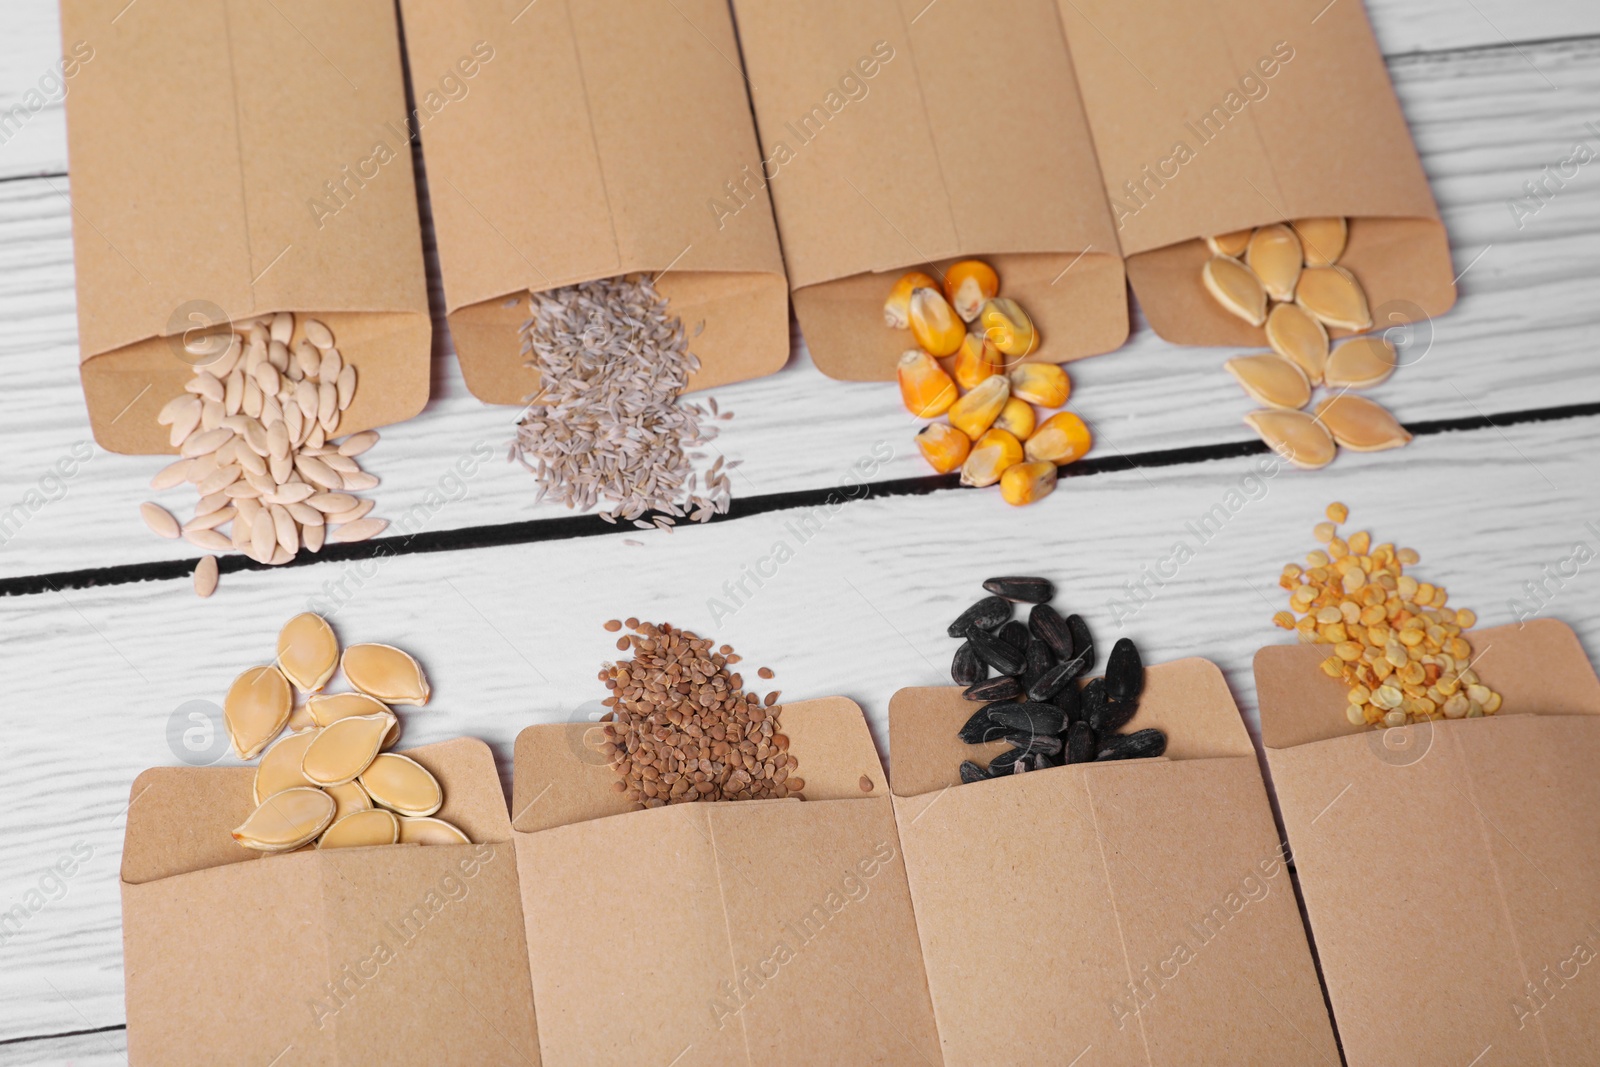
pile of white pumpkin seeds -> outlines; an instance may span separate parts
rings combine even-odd
[[[717,436],[715,421],[731,418],[709,399],[704,407],[678,398],[700,363],[690,350],[682,321],[671,314],[650,277],[631,275],[598,280],[531,294],[531,317],[523,326],[523,351],[528,364],[540,373],[540,386],[518,423],[512,455],[533,473],[540,487],[536,501],[548,496],[573,509],[587,510],[604,501],[601,517],[610,522],[629,521],[639,528],[670,528],[681,517],[702,523],[728,510],[731,492],[727,473],[737,462],[725,464],[720,456],[703,472],[704,447]]]
[[[1129,638],[1118,639],[1108,658],[1105,674],[1080,688],[1076,681],[1094,666],[1095,652],[1092,636],[1084,620],[1075,613],[1064,618],[1049,604],[1056,590],[1044,577],[994,577],[983,583],[990,595],[969,606],[948,628],[949,636],[964,639],[952,662],[952,679],[965,687],[964,698],[983,703],[958,732],[961,740],[974,745],[1006,740],[1012,747],[994,756],[985,767],[971,760],[961,762],[960,775],[963,783],[1068,764],[1159,756],[1165,751],[1166,735],[1157,728],[1118,733],[1136,714],[1144,683],[1144,669],[1137,649]],[[1032,604],[1027,623],[1011,618],[1015,603]]]

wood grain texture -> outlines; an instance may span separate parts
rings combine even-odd
[[[144,766],[176,763],[168,726],[187,701],[218,701],[236,672],[270,656],[277,627],[308,605],[327,611],[342,639],[390,641],[417,654],[436,694],[428,708],[402,710],[407,745],[469,733],[490,741],[505,772],[515,734],[526,724],[584,717],[604,693],[594,674],[615,651],[602,621],[632,615],[684,625],[732,643],[752,664],[774,667],[774,686],[790,699],[841,693],[861,703],[882,746],[888,697],[900,686],[943,683],[954,644],[942,631],[991,573],[1042,572],[1059,583],[1058,604],[1085,613],[1103,650],[1118,635],[1134,637],[1149,663],[1199,654],[1221,664],[1253,730],[1255,719],[1250,661],[1256,647],[1288,638],[1269,619],[1285,602],[1274,584],[1280,566],[1316,546],[1310,530],[1332,498],[1349,503],[1353,525],[1419,549],[1421,576],[1444,585],[1487,626],[1512,620],[1509,602],[1581,540],[1600,543],[1600,508],[1592,473],[1593,420],[1566,421],[1419,439],[1400,464],[1394,454],[1355,456],[1315,476],[1284,469],[1250,494],[1255,458],[1075,479],[1042,506],[1012,511],[992,495],[947,491],[921,497],[869,498],[812,516],[813,532],[803,544],[794,531],[801,514],[781,512],[652,539],[640,548],[609,537],[391,559],[379,564],[228,576],[218,596],[202,603],[183,580],[43,595],[0,615],[0,640],[11,664],[6,705],[27,711],[8,739],[7,773],[0,777],[0,908],[11,908],[45,868],[78,842],[94,850],[63,896],[40,910],[0,950],[0,1038],[111,1024],[122,1019],[116,870],[129,783]],[[1600,571],[1585,570],[1554,598],[1548,613],[1575,624],[1591,652],[1600,650]],[[1183,540],[1195,556],[1138,610],[1110,606]],[[781,543],[794,554],[737,607],[724,589]],[[1203,545],[1185,527],[1228,499],[1237,490],[1236,513]],[[737,610],[713,622],[712,596]]]
[[[1586,132],[1573,95],[1553,92],[1517,51],[1402,60],[1394,67],[1399,89],[1452,236],[1463,295],[1449,315],[1416,330],[1425,353],[1373,394],[1405,420],[1449,418],[1600,400],[1600,376],[1592,375],[1593,279],[1600,274],[1600,171],[1585,170],[1518,230],[1507,202],[1548,163],[1562,159]],[[0,513],[21,499],[77,443],[91,440],[77,377],[67,180],[52,178],[0,183],[0,357],[10,373],[0,402],[8,459],[0,473]],[[717,447],[745,463],[736,480],[735,495],[767,494],[834,485],[881,440],[896,451],[877,478],[917,477],[929,473],[910,440],[918,424],[905,413],[891,384],[834,382],[820,375],[801,346],[779,374],[715,391],[724,409],[735,413]],[[1103,456],[1249,439],[1239,419],[1254,407],[1220,366],[1236,350],[1178,348],[1141,327],[1127,349],[1075,363],[1073,407],[1091,421]],[[497,457],[479,467],[462,497],[434,513],[425,528],[438,530],[567,514],[556,505],[533,506],[532,478],[502,459],[516,410],[483,406],[467,393],[453,357],[441,351],[435,365],[433,398],[420,418],[390,429],[364,461],[383,479],[375,515],[397,518],[422,501],[462,456],[479,444]],[[162,459],[96,453],[58,499],[33,514],[0,548],[0,577],[196,555],[190,546],[149,536],[136,512]],[[1554,76],[1600,99],[1600,42],[1522,48]],[[158,498],[177,509],[192,502],[192,493],[178,489]]]

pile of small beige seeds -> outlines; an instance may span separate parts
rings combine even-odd
[[[780,728],[779,692],[772,691],[763,699],[743,689],[743,676],[729,670],[741,660],[728,644],[714,649],[712,641],[666,623],[652,624],[630,618],[625,625],[633,632],[617,640],[618,651],[632,649],[634,658],[607,665],[598,676],[613,693],[602,702],[611,709],[602,719],[605,742],[601,748],[619,777],[614,786],[638,809],[687,802],[802,797],[805,781],[793,773],[799,764]],[[624,625],[614,619],[606,628],[614,632]],[[769,668],[757,672],[764,679],[773,677]]]
[[[1348,519],[1348,508],[1337,502],[1328,506],[1327,521],[1314,528],[1315,537],[1326,546],[1307,554],[1308,567],[1286,564],[1278,583],[1290,593],[1290,610],[1274,615],[1276,625],[1297,632],[1302,642],[1333,645],[1333,654],[1321,663],[1323,672],[1350,685],[1346,714],[1351,724],[1392,727],[1414,722],[1494,715],[1502,706],[1502,696],[1483,685],[1473,667],[1473,650],[1463,633],[1477,622],[1469,609],[1449,609],[1447,590],[1405,574],[1405,567],[1420,561],[1415,550],[1386,543],[1373,546],[1366,530],[1340,538],[1337,527]]]
[[[241,846],[260,852],[286,852],[305,847],[327,848],[397,844],[469,844],[461,829],[434,816],[443,805],[443,787],[429,771],[410,757],[388,751],[399,738],[399,722],[392,705],[424,706],[432,694],[419,664],[402,650],[383,644],[356,644],[342,650],[327,620],[306,612],[290,620],[279,633],[276,662],[247,669],[235,679],[224,701],[224,720],[235,752],[244,760],[260,756],[254,780],[255,811],[231,834]],[[340,668],[354,691],[341,693],[323,692]]]
[[[211,552],[237,550],[264,565],[291,562],[301,549],[317,553],[325,542],[359,542],[386,529],[387,520],[367,517],[374,503],[353,494],[376,487],[378,478],[362,470],[356,459],[379,440],[374,430],[336,439],[341,417],[354,398],[357,378],[354,366],[343,360],[330,329],[317,319],[280,312],[235,324],[224,351],[197,367],[183,394],[168,402],[157,416],[182,456],[152,477],[151,488],[162,491],[191,483],[200,496],[192,517],[181,523],[168,508],[149,500],[139,506],[145,523],[161,537],[185,540]],[[206,556],[194,574],[197,594],[208,597],[217,587],[216,559]],[[195,341],[189,352],[197,360],[210,354],[215,337]]]

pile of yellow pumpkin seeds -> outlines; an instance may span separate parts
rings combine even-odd
[[[262,852],[286,852],[305,847],[326,848],[396,844],[468,844],[468,837],[454,825],[435,817],[444,800],[441,784],[427,769],[408,756],[389,751],[399,737],[399,722],[391,706],[427,704],[431,692],[420,666],[409,654],[386,644],[357,644],[340,651],[338,640],[324,618],[307,612],[290,620],[279,633],[276,662],[243,671],[232,684],[224,702],[224,719],[234,750],[243,760],[260,756],[254,780],[255,811],[231,834],[243,847]],[[339,693],[324,692],[340,668],[353,691]],[[307,699],[297,708],[297,695]]]
[[[1412,437],[1389,411],[1368,398],[1351,394],[1380,384],[1392,374],[1398,358],[1394,346],[1381,335],[1356,337],[1330,349],[1329,327],[1361,333],[1374,326],[1366,295],[1351,271],[1339,264],[1349,232],[1344,217],[1301,219],[1207,238],[1212,257],[1202,269],[1202,283],[1223,309],[1264,331],[1272,351],[1229,359],[1225,366],[1251,398],[1267,406],[1244,419],[1267,443],[1294,465],[1313,470],[1331,462],[1340,446],[1355,451],[1378,451],[1404,446]],[[1306,412],[1318,385],[1335,391]]]
[[[598,676],[613,693],[602,702],[610,709],[602,719],[605,742],[602,749],[619,777],[614,786],[638,809],[698,801],[803,798],[804,780],[794,774],[799,764],[780,728],[779,692],[769,692],[764,699],[744,690],[742,674],[729,670],[741,660],[728,644],[715,649],[711,640],[667,623],[653,624],[629,618],[625,626],[632,632],[617,639],[618,651],[632,650],[634,658],[605,665]],[[625,624],[614,620],[606,628],[614,633]],[[773,673],[764,667],[757,673],[766,680]]]
[[[1404,573],[1420,559],[1414,550],[1386,543],[1373,546],[1366,530],[1340,538],[1337,527],[1348,519],[1348,508],[1337,502],[1327,508],[1328,521],[1318,524],[1314,534],[1325,547],[1308,553],[1306,568],[1291,563],[1281,572],[1280,585],[1290,592],[1290,609],[1274,615],[1276,625],[1296,632],[1303,642],[1333,645],[1333,654],[1321,663],[1323,672],[1350,685],[1346,714],[1351,724],[1393,727],[1413,722],[1494,715],[1502,706],[1502,696],[1482,684],[1473,668],[1473,648],[1462,634],[1477,622],[1472,610],[1447,608],[1447,590]]]
[[[943,281],[920,269],[907,272],[897,281],[883,307],[886,326],[910,331],[918,347],[906,351],[897,364],[897,377],[905,407],[919,419],[945,415],[949,421],[929,423],[914,438],[926,461],[941,474],[960,470],[963,486],[999,485],[1002,498],[1012,505],[1030,504],[1054,492],[1058,466],[1080,459],[1091,448],[1090,430],[1077,414],[1061,410],[1041,419],[1035,408],[1060,409],[1071,394],[1071,381],[1059,364],[1021,362],[1040,347],[1040,335],[1030,317],[1015,300],[999,297],[1000,279],[989,263],[974,259],[955,262],[942,273]]]

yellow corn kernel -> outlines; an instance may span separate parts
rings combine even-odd
[[[1022,443],[1015,435],[1004,429],[993,427],[981,436],[973,445],[974,449],[997,447],[1002,449],[1001,470],[1005,469],[1012,465],[1023,462],[1024,454]]]
[[[938,288],[939,282],[929,274],[921,271],[910,271],[902,276],[893,287],[884,305],[884,316],[886,324],[891,328],[908,329],[910,325],[909,316],[909,302],[912,291],[917,288],[928,287]]]
[[[1006,502],[1016,507],[1033,503],[1049,495],[1056,487],[1058,477],[1056,465],[1046,462],[1018,463],[1008,468],[1001,477],[1001,495]]]
[[[954,354],[961,346],[966,334],[965,326],[937,288],[919,287],[912,291],[909,302],[910,328],[919,345],[934,356],[942,357]]]
[[[983,447],[974,447],[962,465],[960,481],[961,485],[980,487],[992,485],[998,482],[1007,468],[1016,465],[1014,461],[1008,461],[1005,448],[997,443]]]
[[[1013,395],[1006,403],[994,424],[994,428],[1006,430],[1020,440],[1025,440],[1032,435],[1036,426],[1036,416],[1032,406],[1025,401]]]
[[[1060,365],[1045,363],[1032,363],[1014,367],[1009,374],[1012,385],[1012,395],[1047,408],[1060,408],[1067,400],[1072,390],[1069,376]]]
[[[952,265],[945,272],[944,292],[948,300],[963,321],[970,323],[976,319],[985,301],[996,296],[999,290],[999,279],[992,267],[981,260],[963,260]]]
[[[995,376],[986,379],[951,405],[948,410],[949,422],[975,441],[994,424],[1010,397],[1009,379],[1003,376]]]
[[[980,334],[968,333],[954,358],[952,370],[957,383],[963,390],[970,390],[987,378],[1004,373],[1004,358],[995,346]]]
[[[915,437],[916,444],[926,460],[933,469],[942,474],[957,470],[969,455],[971,443],[965,434],[946,423],[933,423],[923,428]]]
[[[1060,464],[1073,462],[1086,454],[1092,444],[1089,430],[1080,417],[1070,412],[1060,412],[1045,420],[1027,441],[1024,450],[1026,458],[1031,461],[1043,461]]]
[[[897,375],[904,403],[913,414],[920,418],[933,418],[948,411],[957,400],[958,392],[950,377],[932,356],[919,350],[909,350],[902,355],[897,368]]]
[[[1012,357],[1024,357],[1037,350],[1040,342],[1039,336],[1031,319],[1016,301],[1004,298],[991,298],[984,303],[980,312],[979,319],[984,334],[1004,355]]]

